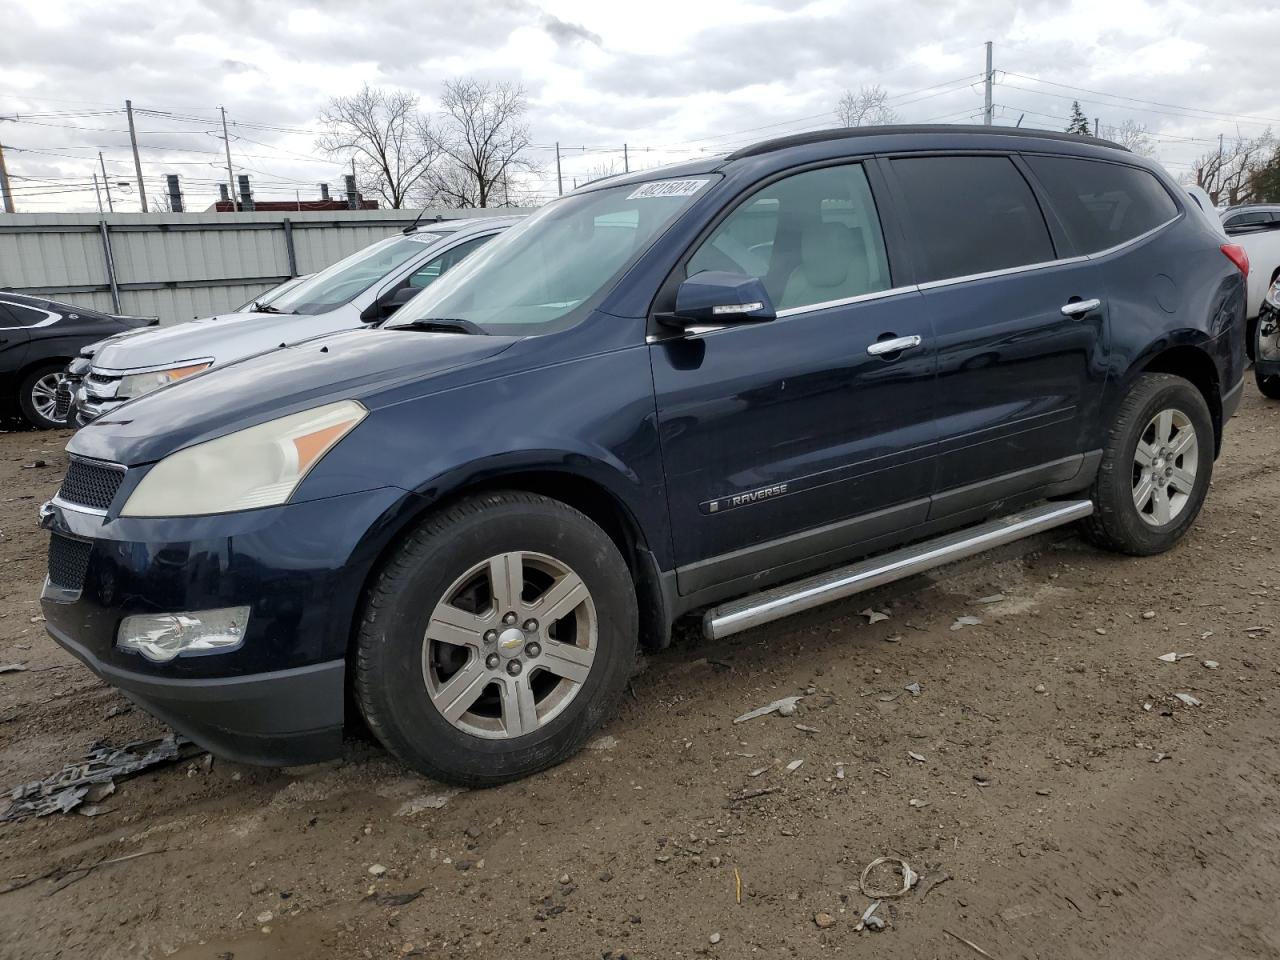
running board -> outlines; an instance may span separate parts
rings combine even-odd
[[[1052,502],[804,579],[786,584],[715,607],[704,614],[703,629],[707,639],[718,639],[956,561],[1088,517],[1095,510],[1090,500]]]

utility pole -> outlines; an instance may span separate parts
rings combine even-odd
[[[993,118],[992,87],[993,83],[993,44],[988,40],[985,44],[986,60],[986,67],[984,81],[984,125],[992,126]]]
[[[95,193],[99,213],[102,214],[103,212],[102,196],[99,187],[97,172],[93,172],[93,178]]]
[[[558,188],[558,195],[563,196],[563,182],[561,170],[560,145],[558,140],[555,145],[556,157],[556,164]]]
[[[109,212],[114,212],[114,208],[111,195],[109,180],[105,168],[102,152],[99,150],[99,160],[102,173],[104,190],[106,195]]]
[[[128,128],[131,141],[142,213],[148,213],[148,207],[141,167],[133,114],[131,101],[127,98],[125,102],[128,122]]]
[[[235,182],[229,146],[229,136],[227,130],[225,107],[220,106],[220,110],[224,137],[224,142],[228,180],[229,198],[232,212],[236,211],[235,188]]]
[[[16,212],[7,171],[4,154],[3,145],[0,143],[0,194],[2,194],[4,212],[12,214]]]
[[[628,145],[624,142],[624,172],[629,173],[629,166]]]
[[[1095,116],[1094,120],[1094,124],[1093,135],[1100,138],[1101,134],[1100,119]]]

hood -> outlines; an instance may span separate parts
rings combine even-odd
[[[376,410],[378,396],[404,384],[441,378],[448,371],[473,366],[508,349],[518,338],[400,330],[359,329],[295,344],[202,373],[157,390],[117,408],[77,431],[66,448],[71,453],[133,466],[155,461],[178,449],[332,401],[353,398]]]
[[[174,365],[211,358],[215,363],[224,363],[314,335],[317,325],[315,316],[305,315],[258,313],[233,313],[194,320],[163,327],[147,327],[116,337],[103,344],[94,357],[94,366],[100,370],[124,371]]]

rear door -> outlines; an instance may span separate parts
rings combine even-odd
[[[1105,344],[1107,299],[1098,267],[1056,244],[1030,183],[1011,155],[900,156],[889,163],[903,205],[926,311],[934,325],[937,346],[939,431],[938,493],[933,516],[956,514],[1050,482],[1070,479],[1081,470],[1082,455],[1097,442],[1093,432],[1106,375]]]
[[[847,163],[790,174],[749,194],[697,246],[678,277],[713,269],[760,277],[779,313],[775,321],[727,327],[698,335],[660,335],[650,349],[680,590],[684,593],[818,565],[856,544],[899,533],[924,519],[932,486],[934,440],[932,331],[918,291],[894,287],[880,215],[863,164]],[[879,340],[916,336],[919,343],[895,353],[869,353]]]

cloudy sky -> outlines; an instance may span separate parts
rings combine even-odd
[[[315,150],[318,112],[330,97],[356,91],[362,83],[413,90],[430,113],[443,80],[462,75],[521,82],[530,96],[528,123],[542,173],[533,187],[550,196],[556,191],[554,143],[561,142],[565,186],[620,163],[625,142],[633,168],[730,149],[769,136],[831,126],[841,90],[879,83],[903,122],[980,122],[984,40],[995,41],[996,123],[1063,129],[1073,98],[1105,127],[1133,119],[1150,130],[1157,156],[1177,176],[1224,138],[1253,137],[1280,123],[1280,73],[1271,68],[1280,39],[1280,9],[1268,5],[1088,0],[1015,3],[828,0],[713,0],[612,4],[591,0],[377,0],[195,0],[80,2],[6,0],[0,40],[0,134],[20,211],[96,210],[91,178],[101,149],[119,209],[137,209],[137,191],[117,185],[134,177],[122,101],[133,100],[148,192],[158,194],[164,173],[181,174],[189,208],[202,209],[226,177],[217,107],[227,107],[236,171],[251,174],[258,199],[315,198],[320,180],[339,185],[344,164]]]

